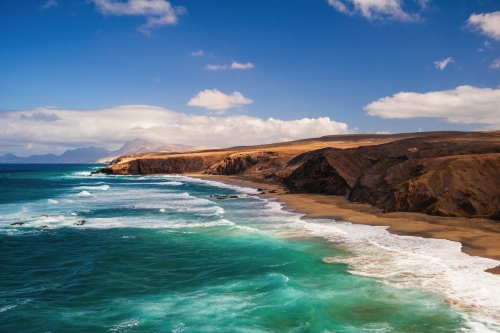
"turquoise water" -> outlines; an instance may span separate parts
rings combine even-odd
[[[415,249],[416,238],[388,235],[384,229],[323,220],[308,221],[295,214],[281,210],[281,204],[252,196],[253,190],[182,177],[160,177],[88,176],[94,165],[0,165],[0,332],[421,332],[498,331],[495,317],[496,299],[489,299],[483,310],[482,303],[467,304],[470,295],[460,299],[461,288],[445,281],[447,288],[439,288],[441,277],[425,276],[434,269],[427,258],[408,259],[408,253],[395,253],[395,246]],[[489,295],[498,280],[462,269],[460,275],[477,274],[473,277]],[[237,199],[217,200],[215,194],[238,195]],[[439,245],[446,254],[456,249],[447,243]],[[446,271],[454,269],[452,262],[442,259],[439,264],[446,264]],[[493,261],[478,261],[482,265],[494,265]],[[16,222],[25,222],[23,226],[11,226]]]

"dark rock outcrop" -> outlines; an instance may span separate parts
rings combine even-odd
[[[80,220],[76,223],[74,223],[74,225],[81,226],[83,226],[86,222],[86,220]]]
[[[353,154],[353,156],[344,155],[340,149],[328,149],[322,151],[316,155],[311,157],[292,173],[285,181],[291,193],[299,193],[303,192],[312,193],[322,193],[336,195],[347,195],[351,190],[356,180],[357,175],[366,167],[370,164],[369,160],[359,155]]]
[[[307,153],[311,157],[292,173],[285,181],[292,193],[320,193],[346,196],[351,202],[368,203],[380,208],[385,212],[420,212],[433,215],[469,217],[484,217],[497,218],[500,207],[500,147],[497,137],[490,137],[482,133],[465,133],[461,135],[440,136],[423,139],[405,139],[382,145],[341,150],[337,149],[320,150],[311,156],[311,152]]]

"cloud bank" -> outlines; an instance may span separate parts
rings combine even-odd
[[[131,16],[146,16],[147,22],[137,29],[144,34],[149,35],[152,29],[167,25],[175,25],[178,21],[178,16],[186,12],[184,7],[173,7],[170,2],[165,0],[130,0],[123,2],[124,1],[108,0],[92,0],[92,1],[100,12],[105,15],[113,15],[122,16],[126,15]]]
[[[479,14],[472,14],[468,20],[467,25],[480,33],[496,40],[500,40],[500,11],[495,12]]]
[[[237,107],[247,104],[253,103],[253,100],[245,97],[240,93],[235,91],[232,95],[228,95],[215,89],[211,90],[208,89],[200,92],[187,103],[188,106],[194,106],[201,107],[205,108],[209,110],[215,110],[224,111],[230,108]]]
[[[397,118],[410,118],[425,117],[444,118],[447,122],[465,124],[482,123],[492,125],[492,129],[500,127],[500,89],[481,88],[465,85],[451,90],[430,92],[426,93],[401,92],[390,97],[382,98],[364,107],[369,115],[392,119]]]
[[[130,105],[98,110],[87,111],[46,108],[32,110],[0,112],[0,144],[4,150],[23,155],[52,152],[59,153],[68,148],[95,146],[117,149],[126,141],[137,138],[146,140],[194,145],[215,146],[223,147],[227,146],[260,144],[293,140],[351,132],[345,123],[335,122],[327,117],[319,118],[307,118],[295,120],[264,119],[242,115],[222,117],[191,115],[176,112],[159,107],[143,105]],[[53,120],[48,120],[46,116],[37,116],[43,113]]]
[[[358,14],[370,20],[391,20],[405,22],[414,22],[420,20],[419,14],[410,14],[404,11],[402,7],[403,1],[401,0],[327,0],[329,5],[333,7],[338,11],[346,14],[353,15]],[[426,8],[428,0],[415,0],[422,8]]]

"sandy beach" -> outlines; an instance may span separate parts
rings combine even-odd
[[[380,209],[367,204],[352,203],[340,196],[330,196],[319,194],[288,194],[283,185],[274,181],[245,176],[226,176],[192,173],[185,176],[219,181],[252,188],[261,188],[265,194],[259,194],[265,197],[275,198],[285,205],[285,209],[303,213],[308,218],[329,218],[361,224],[384,226],[388,226],[388,231],[399,234],[429,238],[445,239],[462,243],[462,252],[472,256],[478,256],[500,260],[500,224],[490,220],[478,218],[457,218],[433,216],[417,213],[382,213]],[[487,271],[496,274],[500,274],[500,266]]]

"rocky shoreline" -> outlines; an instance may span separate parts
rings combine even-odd
[[[486,218],[500,221],[500,131],[490,132],[445,132],[411,133],[404,135],[369,137],[362,135],[320,138],[280,144],[249,147],[241,147],[181,154],[147,154],[119,158],[96,173],[127,175],[199,173],[210,175],[240,175],[273,180],[284,185],[290,193],[310,193],[342,196],[351,202],[369,204],[386,212],[416,212],[437,216],[477,218]]]

